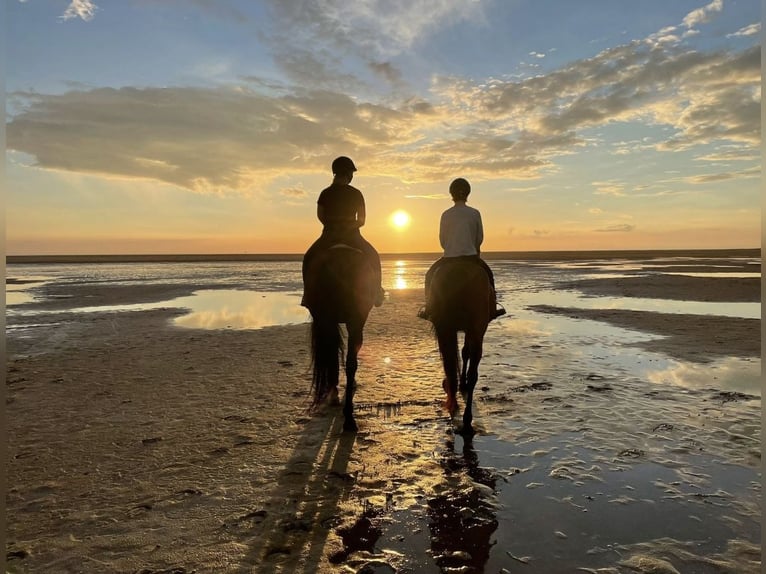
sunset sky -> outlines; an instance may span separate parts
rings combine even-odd
[[[320,232],[315,199],[331,179],[330,163],[338,154],[352,156],[358,168],[353,184],[361,189],[367,201],[367,223],[361,232],[383,253],[437,251],[440,213],[451,205],[447,191],[451,180],[462,176],[473,184],[469,204],[481,210],[485,229],[484,251],[759,247],[761,234],[760,123],[761,1],[755,0],[292,0],[8,0],[6,9],[6,254],[302,253]]]

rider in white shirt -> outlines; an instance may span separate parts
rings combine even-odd
[[[425,278],[426,306],[418,312],[419,317],[427,319],[431,316],[428,304],[431,280],[436,269],[448,259],[455,258],[462,258],[474,261],[485,269],[492,285],[492,293],[495,312],[491,318],[493,319],[505,313],[503,307],[497,308],[493,272],[484,260],[480,256],[480,247],[483,241],[483,226],[480,212],[476,209],[466,205],[467,198],[471,190],[469,182],[462,178],[457,178],[450,185],[449,189],[454,205],[442,213],[440,222],[439,239],[444,252],[442,257],[433,264],[426,274]]]

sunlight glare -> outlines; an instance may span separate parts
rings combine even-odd
[[[393,227],[400,230],[405,228],[409,225],[411,218],[407,212],[403,210],[396,210],[390,217],[390,222]]]

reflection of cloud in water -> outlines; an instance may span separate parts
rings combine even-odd
[[[509,319],[511,320],[500,321],[499,324],[502,328],[503,334],[505,336],[509,335],[518,336],[546,336],[550,335],[554,332],[543,327],[540,321],[525,319]]]
[[[652,383],[669,384],[687,388],[700,389],[713,389],[739,392],[761,396],[760,362],[733,357],[729,357],[713,364],[676,363],[666,369],[647,374],[649,379]]]
[[[254,329],[268,326],[305,323],[309,318],[308,311],[299,305],[300,297],[293,294],[255,292],[250,291],[221,290],[217,291],[201,291],[192,296],[174,300],[174,304],[192,309],[191,313],[178,318],[173,322],[179,326],[192,328],[215,329]]]

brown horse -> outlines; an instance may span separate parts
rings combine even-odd
[[[459,380],[459,389],[465,401],[461,434],[474,435],[472,408],[473,394],[478,378],[478,368],[483,352],[483,340],[494,309],[494,302],[490,280],[484,269],[473,261],[457,260],[444,262],[435,272],[430,287],[430,299],[431,319],[437,339],[445,376],[443,386],[448,395],[444,406],[453,417],[458,411],[457,393]],[[462,366],[459,374],[458,335],[461,330],[465,335],[461,354]]]
[[[347,332],[347,351],[345,359],[346,386],[344,408],[344,431],[357,431],[353,410],[353,397],[355,389],[355,376],[358,365],[358,355],[363,343],[363,329],[375,299],[377,284],[374,274],[363,252],[342,243],[329,248],[315,257],[306,274],[306,304],[312,316],[311,334],[312,368],[312,406],[316,407],[325,400],[337,401],[340,368],[344,346],[341,324],[345,324]]]

